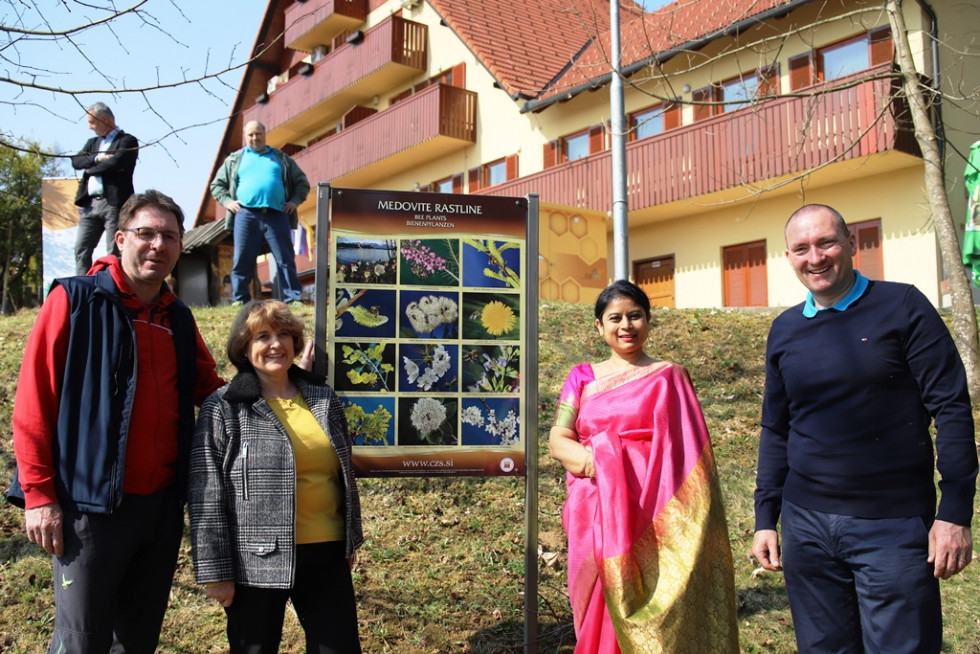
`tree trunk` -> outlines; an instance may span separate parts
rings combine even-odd
[[[8,310],[8,292],[9,276],[12,254],[11,250],[13,226],[13,218],[8,219],[8,228],[6,237],[8,246],[6,249],[7,250],[2,282],[2,291],[0,291],[0,314],[8,315],[14,312]]]
[[[946,193],[942,162],[936,133],[929,116],[927,98],[912,56],[900,0],[886,0],[885,4],[892,30],[896,51],[896,57],[902,77],[903,91],[909,103],[916,139],[922,152],[926,193],[938,237],[941,255],[948,280],[952,300],[953,334],[956,345],[965,366],[970,394],[973,402],[980,402],[980,353],[976,315],[969,279],[961,262],[961,249]],[[933,80],[937,86],[940,80]]]

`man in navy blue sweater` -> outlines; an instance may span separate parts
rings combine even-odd
[[[783,570],[800,652],[906,652],[919,654],[940,652],[942,635],[939,581],[960,572],[972,560],[971,522],[978,464],[972,415],[964,368],[947,328],[925,296],[911,285],[868,280],[852,267],[857,244],[838,211],[823,205],[806,205],[793,214],[785,227],[788,260],[808,292],[805,302],[782,313],[772,324],[767,344],[766,376],[755,500],[756,530],[752,551],[766,570]],[[934,472],[938,467],[941,496],[937,511]],[[936,432],[935,455],[929,429],[934,420]],[[782,520],[782,554],[776,526]]]

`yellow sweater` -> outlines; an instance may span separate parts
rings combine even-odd
[[[345,523],[342,508],[344,493],[339,459],[329,439],[301,396],[297,395],[290,399],[266,398],[290,437],[294,454],[296,478],[296,510],[295,543],[302,544],[344,540]]]

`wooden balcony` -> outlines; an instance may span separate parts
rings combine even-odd
[[[921,157],[903,101],[893,101],[893,80],[873,76],[891,73],[889,66],[864,71],[850,79],[834,80],[835,90],[816,89],[814,96],[773,99],[627,144],[627,206],[634,211],[804,172],[817,167],[895,150]],[[605,211],[612,208],[611,154],[608,150],[479,192],[493,195],[520,196],[537,192],[542,202]]]
[[[476,143],[477,93],[448,85],[435,84],[384,110],[357,122],[348,128],[292,155],[314,186],[319,182],[329,182],[335,185],[361,187],[370,185],[392,175]]]
[[[365,22],[368,12],[368,0],[303,0],[292,3],[285,11],[285,25],[284,42],[287,48],[309,52],[318,45],[330,44],[334,36],[343,31],[354,29]]]
[[[266,126],[268,144],[278,147],[290,142],[305,142],[309,134],[335,124],[352,106],[370,104],[373,96],[389,92],[425,70],[427,59],[427,26],[396,16],[392,16],[364,33],[358,41],[343,45],[315,63],[306,74],[297,73],[276,88],[263,103],[256,103],[245,111],[244,122],[258,120]]]

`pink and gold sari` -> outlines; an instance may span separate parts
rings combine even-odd
[[[574,430],[582,443],[594,451],[595,479],[567,475],[567,496],[562,521],[568,538],[568,583],[577,639],[576,653],[737,653],[739,649],[732,558],[712,448],[700,406],[686,370],[675,363],[659,362],[596,379],[590,364],[580,364],[571,371],[563,389],[554,424]]]

